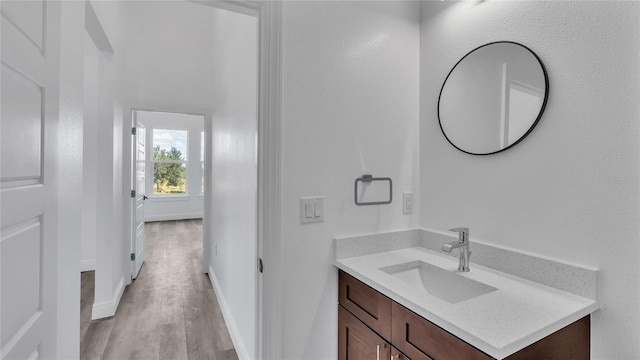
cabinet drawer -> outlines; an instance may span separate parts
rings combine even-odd
[[[388,342],[383,339],[359,320],[341,306],[338,306],[339,310],[338,312],[339,318],[338,359],[341,360],[385,360],[390,359],[391,348]]]
[[[391,300],[385,296],[344,272],[340,270],[339,275],[339,303],[377,333],[387,340],[391,340]]]
[[[397,348],[413,360],[438,360],[442,359],[453,360],[477,360],[492,359],[491,357],[480,351],[449,333],[398,304],[394,302],[392,306],[392,338],[391,343]]]

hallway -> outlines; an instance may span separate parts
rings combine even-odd
[[[145,224],[146,239],[145,262],[137,279],[126,288],[115,316],[90,322],[93,294],[94,272],[82,272],[81,315],[81,344],[80,355],[82,360],[97,359],[238,359],[208,276],[202,273],[202,220],[194,220],[155,222]]]

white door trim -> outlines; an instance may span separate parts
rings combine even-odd
[[[282,2],[278,1],[260,2],[259,19],[259,85],[258,168],[258,256],[263,259],[264,271],[258,281],[257,322],[257,352],[261,359],[281,359],[282,333],[281,315],[282,311],[282,285],[283,271],[281,229],[281,98],[282,41]]]
[[[130,153],[129,157],[123,157],[123,174],[125,181],[129,181],[131,191],[135,189],[136,175],[134,169],[135,167],[134,154],[135,148],[133,142],[134,137],[130,132],[130,127],[136,127],[136,120],[133,115],[135,111],[148,112],[157,112],[181,114],[203,116],[205,123],[205,136],[206,134],[206,123],[211,117],[210,112],[202,109],[186,109],[178,107],[174,107],[158,104],[155,105],[146,103],[138,106],[129,104],[123,107],[123,123],[132,125],[129,127],[125,127],[125,131],[123,145],[123,154]],[[129,213],[125,215],[128,219],[129,234],[129,246],[134,253],[135,235],[135,225],[133,219],[133,212],[135,199],[130,199],[130,205],[128,208]],[[207,253],[208,249],[208,245],[203,236],[203,263],[206,267],[208,263]],[[208,166],[205,160],[205,185],[210,174],[207,171]],[[147,143],[152,144],[149,140],[150,135],[147,135]],[[131,273],[133,278],[134,269],[132,265]],[[203,271],[208,273],[208,267]],[[206,229],[202,234],[206,236]],[[204,207],[206,208],[206,195]],[[131,278],[127,284],[131,283]]]

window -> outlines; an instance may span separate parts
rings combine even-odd
[[[153,147],[153,194],[184,194],[188,191],[186,187],[187,181],[187,140],[188,132],[184,130],[153,129],[153,135],[152,139]]]

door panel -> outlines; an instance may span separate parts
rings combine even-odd
[[[39,316],[42,308],[40,300],[41,292],[41,278],[40,274],[42,269],[41,256],[41,227],[39,217],[3,230],[2,238],[1,268],[2,278],[2,322],[0,329],[2,336],[2,347],[6,346],[9,339],[5,334],[17,334],[22,327],[33,317]]]
[[[146,131],[145,127],[137,118],[135,110],[133,113],[136,132],[133,143],[135,157],[134,160],[134,167],[135,179],[134,183],[136,196],[133,202],[132,224],[133,232],[132,236],[133,242],[132,247],[132,251],[135,255],[135,259],[132,263],[132,278],[135,279],[138,275],[144,260],[144,242],[145,238],[144,225],[144,203],[146,199],[145,184],[146,158]]]
[[[20,73],[24,74],[36,84],[41,85],[45,84],[46,70],[46,59],[42,54],[42,49],[31,42],[29,38],[25,36],[21,29],[14,24],[9,15],[5,13],[4,8],[20,1],[1,1],[2,15],[2,19],[0,27],[2,34],[2,58],[5,63],[13,65]]]
[[[12,68],[3,63],[0,74],[2,81],[2,94],[3,98],[1,134],[2,144],[1,160],[3,165],[2,180],[29,178],[34,179],[40,178],[41,168],[41,158],[42,108],[43,100],[41,87]]]
[[[39,184],[18,186],[19,182],[2,181],[3,185],[13,183],[14,187],[9,187],[3,188],[1,194],[2,198],[0,210],[0,220],[4,228],[4,224],[10,225],[15,224],[25,219],[30,219],[35,218],[42,214],[44,210],[44,204],[41,199],[45,197],[45,188],[43,184]],[[0,174],[4,168],[3,163],[0,169]],[[25,204],[22,206],[16,206],[16,204]],[[0,151],[4,151],[4,147]]]
[[[1,199],[0,237],[0,354],[2,359],[22,359],[55,358],[55,340],[56,318],[55,294],[57,275],[57,191],[56,187],[59,59],[55,50],[59,47],[59,9],[56,4],[48,4],[42,1],[5,1],[0,2],[1,23],[0,90],[0,195]]]
[[[2,5],[2,11],[11,22],[13,22],[14,27],[22,32],[27,40],[33,43],[34,47],[41,51],[43,44],[44,18],[44,0],[32,0],[30,1],[8,1]]]

